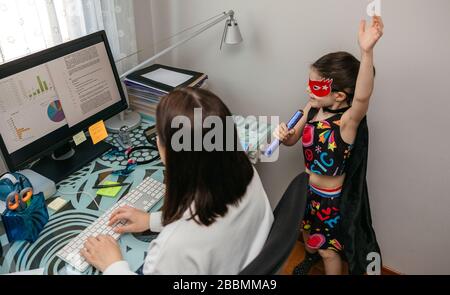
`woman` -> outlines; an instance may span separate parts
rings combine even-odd
[[[273,221],[271,208],[259,177],[244,152],[238,149],[239,142],[234,124],[227,128],[225,119],[231,116],[230,111],[218,97],[206,90],[185,88],[174,91],[162,99],[157,109],[158,148],[166,168],[165,180],[166,186],[166,194],[161,212],[149,214],[129,207],[120,208],[111,215],[110,225],[124,220],[128,223],[116,231],[120,233],[134,233],[149,230],[160,233],[158,237],[150,243],[148,254],[144,263],[143,274],[193,275],[198,274],[236,274],[255,258],[264,245]],[[133,274],[128,265],[123,259],[116,241],[107,235],[88,239],[81,253],[89,263],[105,274]],[[212,150],[206,146],[198,150],[198,134],[205,143],[212,132],[216,130],[213,144],[221,143],[218,148]],[[196,128],[197,117],[199,109],[202,114],[202,128]],[[205,128],[204,125],[214,125],[215,129]],[[186,134],[181,143],[179,134]],[[206,123],[214,120],[216,125]],[[217,128],[217,123],[221,124],[223,128]],[[219,147],[230,147],[230,143],[233,149]]]

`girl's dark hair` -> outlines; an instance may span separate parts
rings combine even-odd
[[[333,79],[333,91],[338,92],[343,92],[347,94],[347,100],[350,105],[354,97],[356,83],[360,67],[360,61],[351,54],[347,52],[336,52],[325,55],[312,64],[312,68],[316,70],[323,78],[329,78]],[[375,74],[375,67],[374,72]]]
[[[231,118],[231,113],[224,103],[215,95],[207,90],[188,88],[181,88],[172,92],[161,100],[157,108],[156,119],[157,130],[160,143],[166,148],[166,170],[165,174],[166,194],[162,211],[162,225],[167,225],[182,218],[183,214],[189,209],[194,220],[198,223],[208,226],[214,223],[217,218],[225,216],[228,210],[227,205],[237,205],[245,193],[254,173],[253,168],[246,154],[238,146],[240,145],[235,124],[226,125],[227,117]],[[172,136],[184,126],[173,128],[171,124],[174,118],[178,116],[184,116],[190,119],[190,127],[191,143],[194,143],[194,109],[202,108],[202,123],[209,116],[215,116],[221,119],[223,129],[217,136],[221,136],[224,149],[220,150],[206,151],[204,147],[199,151],[189,150],[175,151],[172,145]],[[205,135],[211,128],[201,128],[202,142]],[[227,147],[233,146],[232,152]],[[233,132],[233,136],[229,135]]]

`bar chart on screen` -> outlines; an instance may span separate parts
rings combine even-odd
[[[2,99],[0,102],[0,112],[7,112],[21,108],[30,103],[42,102],[51,98],[54,99],[57,95],[47,66],[41,65],[24,72],[19,75],[11,76],[12,77],[0,81],[0,89],[2,92]]]
[[[43,99],[57,96],[53,84],[47,65],[41,65],[22,73],[21,77],[17,77],[17,82],[19,86],[22,99],[25,103],[28,102],[34,102]]]
[[[46,80],[41,78],[38,74],[35,78],[35,85],[31,87],[27,90],[25,88],[22,81],[19,82],[21,86],[23,92],[26,93],[26,98],[31,101],[34,97],[47,94],[50,92],[52,92],[53,88],[52,84]]]
[[[8,143],[7,148],[10,153],[14,152],[46,134],[48,134],[67,124],[66,117],[63,110],[62,105],[52,79],[48,66],[45,64],[30,69],[21,73],[0,81],[0,93],[2,93],[2,98],[0,106],[0,131],[2,135]],[[44,124],[34,124],[30,118],[36,118]]]
[[[18,127],[17,128],[16,123],[12,117],[7,119],[7,123],[11,134],[15,134],[15,140],[18,141],[22,141],[28,137],[29,135],[30,137],[31,128],[25,127]]]

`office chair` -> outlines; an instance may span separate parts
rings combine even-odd
[[[274,211],[274,221],[271,230],[263,248],[257,257],[238,274],[240,275],[268,275],[277,274],[289,256],[298,238],[300,223],[303,218],[306,204],[306,193],[309,176],[305,171],[299,175],[291,182]]]

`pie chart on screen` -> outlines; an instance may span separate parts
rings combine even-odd
[[[57,123],[61,122],[65,119],[65,115],[63,111],[61,103],[59,100],[55,100],[49,104],[47,111],[48,116],[50,120]]]

